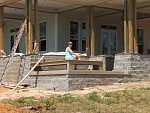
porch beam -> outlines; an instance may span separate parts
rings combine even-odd
[[[13,19],[19,20],[23,20],[24,19],[24,15],[12,14],[8,13],[4,13],[4,18]]]
[[[93,2],[92,2],[87,5],[93,6],[91,5],[94,5],[101,4],[113,1],[114,0],[98,0]]]
[[[75,0],[50,0],[53,1],[65,3],[71,4],[82,5],[87,5],[87,3],[85,2],[83,2]]]
[[[57,11],[58,13],[71,10],[83,7],[83,5],[68,5],[70,6],[65,6],[57,9]]]
[[[7,0],[0,2],[0,6],[5,6],[5,5],[13,3],[18,1],[20,0],[8,0],[6,1]]]
[[[0,50],[4,50],[4,8],[2,7],[0,7]],[[1,52],[0,55],[2,55]]]
[[[56,13],[57,12],[57,8],[53,8],[49,7],[38,6],[38,11],[41,12],[47,12]],[[23,9],[24,10],[25,9],[25,5],[22,3],[11,3],[13,4],[9,4],[4,7],[6,7],[10,8]],[[34,11],[34,7],[33,5],[33,9]]]

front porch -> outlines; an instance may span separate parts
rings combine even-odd
[[[77,2],[63,0],[57,1],[53,1],[49,0],[43,2],[50,5],[56,3],[55,8],[49,8],[44,6],[40,0],[38,5],[38,0],[34,0],[34,5],[31,0],[17,0],[20,2],[9,4],[5,4],[6,8],[3,6],[1,6],[1,15],[4,15],[4,7],[6,12],[12,9],[16,14],[18,10],[20,14],[14,15],[14,19],[10,19],[11,14],[7,14],[7,16],[0,16],[0,34],[1,38],[0,46],[0,50],[6,50],[7,56],[10,52],[13,44],[13,41],[17,35],[15,29],[18,33],[16,26],[19,26],[19,22],[24,16],[28,19],[27,26],[20,44],[18,50],[18,52],[24,53],[26,55],[13,57],[14,61],[9,69],[9,73],[3,77],[3,71],[8,60],[8,58],[0,58],[1,82],[14,83],[18,83],[29,71],[31,67],[30,64],[38,61],[43,53],[52,52],[60,52],[64,51],[67,45],[67,42],[71,40],[74,44],[73,49],[75,52],[79,52],[87,54],[81,60],[99,61],[103,62],[103,71],[98,73],[92,72],[90,74],[85,71],[85,73],[78,71],[73,71],[69,73],[58,72],[40,75],[30,75],[24,82],[32,86],[38,87],[42,87],[48,89],[53,89],[54,87],[58,88],[55,90],[67,90],[82,89],[83,87],[99,85],[100,84],[110,84],[115,83],[146,80],[150,80],[149,59],[150,59],[149,55],[140,55],[149,53],[150,46],[148,42],[149,42],[149,25],[150,25],[148,17],[143,17],[143,15],[149,16],[150,15],[147,8],[150,3],[149,1],[124,0],[118,3],[118,2],[114,0],[110,1],[105,1],[101,0],[97,1],[89,1],[89,3],[76,1]],[[64,55],[48,55],[44,58],[48,60],[53,60],[64,59]],[[33,44],[39,43],[38,49],[36,49],[35,55],[33,52]],[[33,13],[32,9],[34,9],[34,16],[31,14]],[[20,12],[25,12],[21,16]],[[4,27],[4,20],[6,21]],[[18,9],[21,7],[23,9]],[[34,17],[34,22],[32,21]]]

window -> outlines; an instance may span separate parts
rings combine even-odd
[[[84,23],[82,23],[82,32],[81,30],[82,36],[82,50],[81,48],[82,51],[86,51],[86,24]]]
[[[74,43],[73,44],[72,50],[81,51],[86,51],[86,30],[85,23],[72,21],[70,23],[70,41]]]
[[[137,38],[138,48],[138,52],[139,54],[143,54],[144,44],[143,40],[144,36],[143,33],[144,35],[144,30],[142,29],[137,29]]]
[[[46,22],[43,22],[39,23],[39,33],[40,41],[39,39],[40,43],[39,42],[40,46],[40,48],[39,46],[40,51],[46,51],[46,32],[47,34],[46,29]]]
[[[74,50],[78,50],[79,48],[78,49],[79,41],[79,24],[80,23],[71,21],[70,24],[70,41],[74,43],[73,44],[72,49]]]

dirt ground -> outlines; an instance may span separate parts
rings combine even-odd
[[[29,97],[33,96],[37,98],[44,97],[48,97],[54,95],[61,95],[68,94],[68,93],[72,95],[81,95],[81,96],[92,92],[95,91],[99,94],[103,94],[105,92],[110,92],[122,90],[127,90],[141,88],[145,88],[149,87],[150,89],[150,81],[146,81],[142,82],[128,83],[117,83],[112,85],[100,86],[85,88],[82,90],[78,90],[66,92],[58,92],[47,90],[46,90],[39,88],[29,88],[17,90],[13,91],[12,89],[6,88],[0,86],[0,101],[7,99],[8,100],[12,100],[17,99],[23,97]],[[18,108],[11,105],[1,104],[0,105],[0,113],[33,113],[30,111],[26,110],[22,108]]]

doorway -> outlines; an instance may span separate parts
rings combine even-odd
[[[115,55],[117,51],[117,30],[107,29],[102,29],[101,33],[102,45],[101,43],[102,47],[101,46],[102,49],[102,54],[105,55]]]

